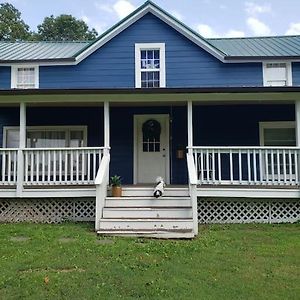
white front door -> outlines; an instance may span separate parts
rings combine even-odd
[[[169,115],[135,115],[135,130],[134,135],[135,155],[134,164],[135,162],[134,171],[134,183],[150,183],[154,184],[157,177],[159,176],[163,177],[167,184],[170,180],[169,177]]]

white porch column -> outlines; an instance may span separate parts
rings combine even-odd
[[[105,101],[104,104],[104,146],[105,148],[109,148],[110,146],[110,115],[109,102]]]
[[[17,179],[17,197],[21,197],[22,195],[23,190],[24,170],[24,161],[23,150],[26,146],[26,104],[24,103],[20,103],[20,114],[19,125],[20,129],[19,134],[19,141],[18,158]]]
[[[192,101],[188,101],[187,106],[187,107],[188,127],[187,125],[188,133],[188,146],[189,148],[188,153],[191,154],[192,154],[192,150],[191,147],[193,147],[193,105]]]
[[[295,103],[295,113],[296,129],[296,146],[299,147],[300,147],[300,100],[297,100]]]

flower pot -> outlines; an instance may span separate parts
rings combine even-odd
[[[122,187],[118,186],[112,186],[112,196],[115,197],[122,197]]]

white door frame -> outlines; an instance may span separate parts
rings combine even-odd
[[[165,155],[166,155],[166,178],[164,178],[166,182],[166,184],[170,184],[170,130],[169,126],[170,122],[170,115],[168,114],[161,114],[157,113],[159,114],[135,114],[134,117],[134,133],[133,137],[134,147],[133,172],[134,172],[133,181],[134,184],[137,184],[138,180],[137,176],[138,172],[137,170],[138,156],[138,139],[137,141],[138,133],[137,126],[138,122],[138,118],[142,117],[153,118],[159,116],[164,116],[166,122],[165,126],[166,130],[166,141],[167,139]]]

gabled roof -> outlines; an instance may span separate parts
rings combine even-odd
[[[249,59],[253,58],[255,59],[262,58],[260,59],[272,58],[272,59],[276,58],[280,59],[289,58],[300,58],[300,36],[280,36],[272,37],[232,38],[206,39],[214,46],[224,52],[226,56],[225,59]]]
[[[143,5],[98,37],[95,41],[87,42],[0,42],[0,64],[5,65],[23,63],[37,63],[45,65],[52,64],[77,64],[93,53],[130,26],[147,14],[151,13],[176,30],[190,40],[223,62],[247,62],[260,61],[270,59],[289,59],[300,60],[300,36],[263,37],[241,38],[206,39],[155,4],[151,1],[146,1]]]
[[[75,59],[75,55],[81,50],[91,43],[88,42],[0,42],[0,63],[21,62],[32,62],[37,61],[42,62],[46,62],[54,60],[65,61],[71,61]]]

